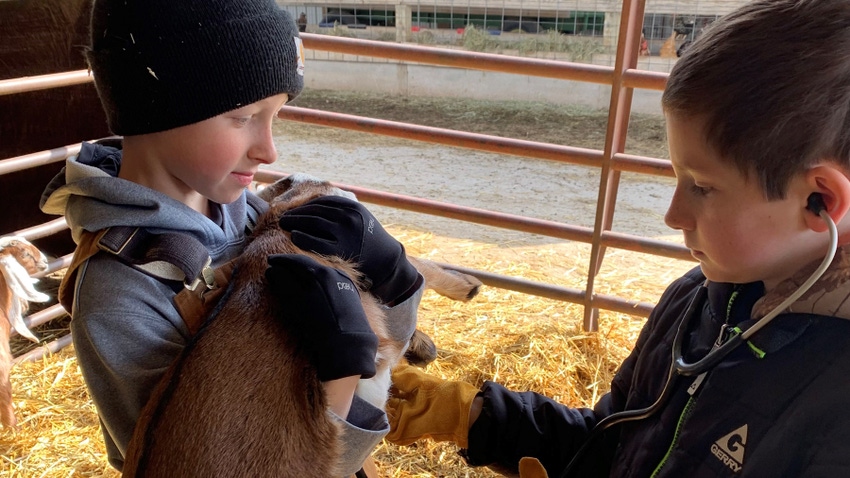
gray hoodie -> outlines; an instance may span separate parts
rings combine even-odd
[[[110,463],[119,470],[123,467],[125,451],[140,412],[155,384],[188,342],[190,335],[172,301],[176,288],[106,254],[97,254],[79,268],[71,326],[74,346],[82,373],[99,414]],[[247,192],[231,204],[213,205],[211,219],[163,194],[132,182],[116,177],[120,166],[121,150],[103,145],[84,143],[79,155],[68,159],[65,168],[48,184],[41,201],[41,209],[48,214],[64,215],[77,242],[82,230],[95,231],[114,226],[142,226],[152,232],[178,231],[189,234],[206,246],[215,267],[233,259],[245,246],[249,209],[246,199]],[[343,425],[344,456],[342,465],[347,474],[354,474],[389,429],[385,413],[356,397],[346,421],[328,412]],[[408,319],[396,323],[406,323],[411,335],[415,326],[415,314],[422,291],[390,310],[391,316]]]

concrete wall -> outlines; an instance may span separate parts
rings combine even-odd
[[[597,109],[605,109],[609,107],[610,86],[583,82],[560,80],[521,75],[416,64],[406,64],[393,61],[307,50],[305,79],[307,88],[383,93],[394,96],[427,96],[506,100],[538,101],[564,105],[575,104]],[[633,112],[661,115],[660,103],[661,91],[636,90],[633,99]],[[668,71],[674,61],[653,57],[642,61],[638,68],[657,71]],[[594,57],[594,63],[598,63],[599,58]]]

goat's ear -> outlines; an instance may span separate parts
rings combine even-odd
[[[40,302],[44,302],[49,301],[50,297],[34,289],[31,279],[25,268],[18,263],[14,258],[7,255],[0,257],[0,272],[3,276],[11,294],[10,300],[11,310],[8,311],[8,319],[12,327],[22,336],[34,342],[40,342],[32,333],[23,321],[23,315],[22,304],[27,301]]]
[[[285,178],[280,179],[272,183],[267,185],[257,193],[257,196],[269,203],[273,202],[275,198],[292,188],[293,182],[292,175]]]
[[[21,265],[13,258],[9,256],[0,257],[0,272],[5,278],[8,286],[14,295],[19,298],[31,302],[46,302],[50,300],[49,296],[38,291],[33,286],[34,281],[29,275],[25,268]]]

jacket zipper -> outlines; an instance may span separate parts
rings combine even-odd
[[[661,470],[662,470],[679,439],[682,428],[692,412],[693,406],[696,400],[692,394],[680,415],[674,435],[670,445],[667,451],[661,461],[651,475],[650,478],[655,478]]]
[[[670,446],[662,459],[649,478],[655,478],[665,466],[668,461],[669,457],[679,440],[681,431],[685,423],[690,416],[694,407],[696,400],[695,395],[698,390],[704,381],[708,372],[704,372],[698,376],[687,391],[690,396],[683,410],[680,415]],[[730,333],[735,333],[729,326],[733,304],[740,291],[736,289],[731,295],[727,304],[725,324],[721,326],[720,332],[715,343],[714,348],[718,347],[728,340]]]

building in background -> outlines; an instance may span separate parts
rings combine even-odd
[[[306,3],[294,0],[276,0],[295,15],[305,10],[309,24],[327,28],[337,25],[351,29],[365,29],[369,27],[395,27],[402,30],[396,35],[399,40],[405,40],[408,32],[422,29],[457,30],[471,25],[494,34],[505,32],[539,33],[553,31],[569,35],[616,37],[623,0],[465,0],[429,0],[425,1],[371,0],[336,0],[332,2]],[[648,0],[645,11],[644,30],[652,55],[660,54],[665,42],[671,42],[674,53],[699,35],[703,28],[720,16],[733,10],[749,0]]]

